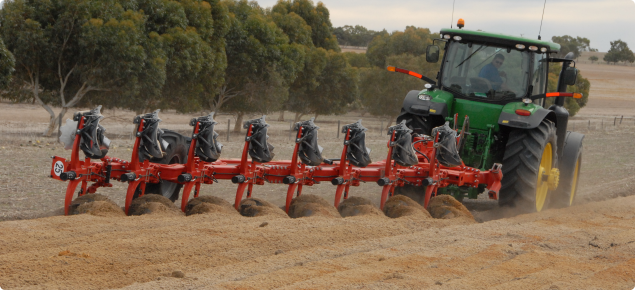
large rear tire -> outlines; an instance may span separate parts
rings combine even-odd
[[[529,212],[539,212],[550,207],[551,191],[557,187],[559,175],[557,168],[557,145],[556,128],[553,122],[544,119],[538,127],[531,129],[517,129],[510,132],[506,146],[502,164],[503,176],[501,189],[499,193],[499,205],[510,205]]]
[[[161,158],[150,159],[151,162],[163,164],[185,164],[187,161],[187,154],[188,148],[186,142],[186,138],[180,134],[171,130],[163,129],[164,132],[162,138],[169,143],[165,151],[166,154]],[[163,180],[158,183],[147,183],[146,185],[145,194],[155,194],[163,196],[174,202],[179,198],[180,191],[183,185]],[[134,197],[135,199],[139,196],[137,192]]]
[[[553,198],[553,205],[556,207],[567,207],[573,205],[576,201],[580,170],[581,168],[583,147],[582,142],[584,135],[576,132],[567,132],[563,148],[561,161],[559,159],[560,177],[560,184]]]

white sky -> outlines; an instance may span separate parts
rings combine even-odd
[[[591,40],[591,47],[606,53],[610,47],[610,41],[620,39],[628,43],[630,48],[635,51],[635,0],[547,0],[541,36],[543,40],[551,40],[552,36],[568,35],[585,37]],[[334,27],[349,25],[361,25],[369,29],[378,31],[384,29],[389,31],[402,30],[408,25],[429,28],[434,32],[450,26],[452,14],[452,0],[322,0],[331,13],[331,20]],[[456,0],[453,27],[458,18],[463,18],[466,25],[465,29],[502,33],[533,38],[538,36],[544,0]],[[274,6],[277,0],[256,0],[262,7]]]
[[[542,39],[550,41],[552,36],[568,35],[585,37],[591,40],[591,47],[606,52],[610,47],[610,41],[621,39],[629,44],[630,49],[635,51],[635,0],[547,0],[542,30]],[[331,20],[334,27],[349,25],[360,25],[373,30],[403,30],[407,25],[428,28],[437,33],[442,28],[450,27],[452,12],[452,0],[394,0],[390,1],[380,0],[321,0],[331,13]],[[456,0],[453,27],[458,18],[463,18],[466,24],[465,29],[475,30],[480,29],[485,31],[502,33],[533,38],[537,38],[539,30],[544,0],[507,1],[501,0]],[[277,0],[257,0],[262,7],[274,6]]]

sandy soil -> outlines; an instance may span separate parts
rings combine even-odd
[[[476,224],[467,219],[445,220],[400,218],[396,219],[372,215],[347,218],[314,217],[294,219],[267,216],[252,218],[222,214],[207,214],[184,217],[143,216],[137,217],[101,217],[86,215],[5,222],[0,223],[0,284],[3,289],[90,289],[127,287],[133,289],[259,289],[283,288],[304,289],[404,289],[438,288],[451,289],[632,289],[635,285],[635,197],[626,197],[586,205]],[[173,278],[178,275],[179,270],[185,278]]]
[[[592,83],[590,102],[572,121],[573,127],[586,135],[578,204],[570,208],[549,210],[540,214],[519,215],[486,199],[464,201],[474,218],[435,219],[421,214],[392,219],[371,210],[366,215],[342,218],[325,215],[293,219],[272,210],[253,218],[228,213],[222,206],[208,206],[197,211],[205,213],[186,216],[149,205],[150,215],[126,217],[116,211],[123,205],[124,183],[99,191],[110,200],[91,205],[83,205],[80,211],[92,213],[66,217],[60,215],[65,184],[48,178],[51,155],[69,156],[53,139],[40,137],[48,119],[43,109],[32,105],[0,103],[0,251],[0,289],[99,289],[114,288],[147,289],[265,289],[279,288],[300,289],[410,289],[433,288],[456,289],[634,289],[635,279],[635,152],[631,147],[635,137],[635,67],[580,63],[578,67]],[[114,145],[109,154],[115,157],[129,158],[132,112],[108,110],[103,123]],[[321,144],[327,157],[339,157],[342,139],[337,137],[337,120],[344,124],[356,121],[361,116],[318,117]],[[271,142],[275,145],[278,159],[289,159],[293,145],[289,140],[289,121],[279,122],[276,115],[269,117]],[[382,130],[382,120],[364,116],[364,125],[370,129],[367,141],[373,160],[385,159],[386,132]],[[236,158],[241,150],[243,133],[227,134],[227,119],[236,122],[231,116],[219,116],[219,132],[225,146],[223,158]],[[284,204],[285,186],[268,185],[255,188],[254,196],[277,206]],[[192,115],[163,112],[163,126],[187,134],[190,128],[187,124]],[[202,195],[213,195],[232,202],[236,186],[223,182],[203,188]],[[351,189],[351,195],[367,199],[376,206],[379,202],[379,189],[374,183]],[[332,202],[335,189],[329,184],[305,187],[304,192]],[[624,123],[613,126],[613,117],[624,115]]]

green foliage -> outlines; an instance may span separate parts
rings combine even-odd
[[[225,98],[229,100],[223,110],[238,113],[254,112],[266,113],[280,109],[287,97],[287,88],[295,79],[304,62],[305,52],[299,44],[289,43],[289,39],[270,17],[254,2],[242,1],[225,1],[230,12],[231,26],[226,38],[227,43],[226,49],[228,64],[226,72],[225,86],[236,95],[231,97],[220,95],[219,98]],[[223,100],[219,99],[216,109],[220,107]],[[262,87],[262,91],[257,90],[258,85]],[[303,34],[299,32],[296,36]],[[266,105],[257,103],[267,103]]]
[[[310,47],[305,47],[306,55],[304,65],[297,78],[290,88],[289,99],[286,105],[286,109],[294,112],[299,115],[309,113],[313,111],[310,100],[311,96],[310,93],[314,91],[320,84],[320,77],[328,62],[326,50],[322,48]]]
[[[343,54],[330,50],[326,54],[326,65],[317,80],[319,84],[316,88],[307,92],[309,105],[313,113],[322,115],[346,113],[346,107],[355,101],[358,91],[358,74],[357,69],[350,66],[346,58]]]
[[[13,73],[14,73],[15,69],[14,70],[15,64],[15,59],[13,55],[6,47],[3,41],[0,38],[0,89],[4,89],[8,87],[11,82]]]
[[[585,106],[588,102],[590,87],[591,86],[590,81],[582,76],[582,73],[578,73],[576,83],[572,86],[567,86],[567,92],[580,93],[584,96],[580,99],[568,98],[565,99],[565,105],[564,107],[568,110],[571,117],[575,116],[581,108]],[[557,87],[559,75],[562,68],[560,64],[551,63],[549,67],[548,84],[548,92],[557,92]],[[546,107],[548,107],[556,101],[552,98],[548,98],[546,102]]]
[[[374,67],[361,71],[360,92],[362,103],[369,113],[375,116],[386,116],[395,119],[401,109],[404,98],[409,91],[414,90],[422,90],[425,82],[417,78],[399,73],[390,72],[383,68]],[[393,66],[413,71],[427,75],[432,75],[439,70],[439,63],[427,63],[424,56],[416,56],[409,54],[388,56],[386,60],[385,66]]]
[[[68,109],[78,104],[85,105],[102,104],[108,107],[120,107],[132,109],[138,112],[158,108],[176,108],[180,111],[198,110],[210,95],[215,93],[222,82],[226,62],[224,37],[228,29],[227,9],[218,1],[184,0],[180,1],[156,0],[123,1],[115,0],[56,0],[42,1],[10,0],[5,2],[0,15],[0,33],[9,50],[13,52],[19,65],[16,74],[16,83],[28,84],[12,86],[11,94],[22,99],[26,91],[30,91],[33,98],[49,112],[51,119],[48,132],[60,120]],[[58,117],[49,105],[63,107]]]
[[[562,36],[553,36],[552,41],[561,45],[561,51],[555,55],[558,57],[563,57],[570,52],[574,52],[574,58],[578,58],[582,51],[591,51],[590,44],[590,40],[586,38],[580,37],[579,36],[575,38],[568,35]]]
[[[311,29],[311,36],[313,45],[328,50],[333,50],[339,52],[340,50],[330,19],[330,12],[321,1],[315,6],[311,0],[280,0],[271,10],[272,13],[276,13],[283,15],[293,13],[301,17]]]
[[[385,64],[387,56],[394,55],[400,55],[406,53],[416,56],[424,55],[428,45],[432,44],[433,38],[438,38],[438,34],[431,34],[429,29],[425,28],[419,28],[412,26],[407,26],[405,31],[396,31],[390,34],[383,32],[376,36],[371,42],[368,47],[367,56],[371,64],[375,66],[381,67]]]
[[[371,67],[370,63],[367,58],[365,53],[344,52],[346,53],[343,53],[346,57],[349,63],[352,67],[361,68],[366,68]]]
[[[146,47],[160,47],[161,51],[154,55],[152,64],[158,67],[163,65],[165,72],[165,83],[144,87],[137,96],[136,104],[130,104],[130,108],[146,108],[150,109],[159,108],[175,108],[183,113],[198,110],[208,105],[222,83],[227,62],[225,51],[225,36],[229,29],[229,20],[228,11],[224,4],[218,1],[183,0],[178,2],[166,0],[140,0],[137,8],[144,11],[148,18],[145,32],[149,37]],[[141,84],[153,84],[144,79]]]
[[[629,48],[626,42],[619,40],[610,42],[611,47],[603,59],[605,61],[608,63],[611,62],[616,63],[621,61],[625,62],[629,62],[631,63],[635,62],[635,56],[633,52]]]
[[[594,63],[594,62],[599,60],[599,58],[597,56],[593,55],[594,56],[590,56],[588,59]]]
[[[346,25],[342,27],[338,27],[334,29],[334,33],[336,36],[339,44],[343,45],[354,46],[366,47],[372,41],[374,37],[382,33],[386,33],[385,30],[381,32],[370,30],[360,25],[350,26],[351,25]]]
[[[75,106],[88,94],[106,94],[124,86],[135,91],[135,84],[143,75],[160,81],[162,72],[148,67],[148,52],[144,50],[144,16],[138,12],[126,10],[114,0],[95,1],[81,0],[62,0],[31,2],[23,0],[5,1],[0,16],[0,34],[8,49],[13,52],[17,63],[16,82],[24,84],[12,88],[25,88],[32,92],[32,97],[48,111],[51,119],[47,133],[50,134],[56,122],[62,118],[68,108]],[[58,117],[49,106],[49,104],[61,106],[62,110]],[[19,91],[13,94],[20,95]]]

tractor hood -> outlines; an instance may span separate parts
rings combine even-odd
[[[454,97],[451,93],[437,89],[430,91],[424,89],[423,91],[413,90],[409,92],[404,100],[402,108],[409,113],[421,116],[438,115],[443,116],[443,118],[448,117],[448,111],[453,110],[451,108]]]

